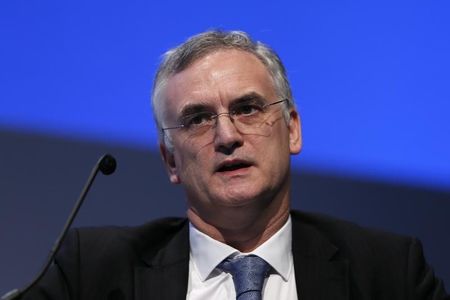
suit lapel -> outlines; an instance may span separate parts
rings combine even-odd
[[[302,214],[297,213],[292,213],[293,227],[293,238],[292,243],[297,291],[299,299],[306,300],[312,299],[316,300],[325,299],[329,299],[340,300],[349,299],[349,286],[348,261],[336,259],[338,248],[329,241],[316,229],[310,223],[304,222]]]
[[[299,299],[306,300],[313,299],[317,300],[322,299],[329,299],[340,300],[349,299],[348,274],[348,263],[345,261],[328,262],[299,256],[296,260],[294,256],[297,291]]]
[[[144,266],[135,267],[135,300],[147,300],[151,299],[164,300],[169,300],[186,299],[189,267],[189,245],[188,224],[186,221],[182,228],[168,243],[162,250],[155,254],[143,253],[143,259],[147,264]]]
[[[349,299],[349,266],[348,261],[337,258],[338,248],[333,244],[309,222],[304,220],[307,216],[297,212],[292,212],[292,227],[293,235],[292,244],[298,299],[307,300],[311,299],[318,300],[325,299],[344,300]],[[186,299],[189,267],[189,240],[188,225],[186,221],[179,232],[157,253],[150,251],[143,252],[142,258],[146,264],[135,268],[135,300],[173,300]]]
[[[136,282],[135,289],[136,300],[147,300],[151,299],[166,300],[186,299],[188,278],[186,269],[188,268],[188,264],[181,262],[180,263],[168,266],[151,268],[145,267],[138,267],[135,271]]]

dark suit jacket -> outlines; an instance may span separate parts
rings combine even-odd
[[[186,219],[168,218],[132,228],[118,227],[86,228],[73,230],[66,240],[56,260],[55,264],[38,286],[26,295],[24,299],[84,300],[165,299],[186,299],[189,265],[189,248],[188,223]],[[432,270],[425,264],[420,243],[414,239],[362,228],[354,224],[318,215],[292,211],[293,239],[293,251],[297,292],[301,300],[318,299],[336,300],[351,299],[387,299],[391,300],[408,299],[450,299],[445,293],[442,282],[434,277]]]

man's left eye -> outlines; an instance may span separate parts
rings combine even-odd
[[[261,111],[262,110],[261,106],[253,104],[247,104],[245,105],[241,105],[237,107],[233,110],[234,114],[239,115],[244,115],[244,116],[248,115],[252,115],[257,113]]]

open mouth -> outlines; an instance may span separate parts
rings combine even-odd
[[[241,169],[250,167],[251,165],[250,163],[242,162],[228,162],[230,163],[225,163],[220,166],[217,171],[218,172],[226,172],[233,171]]]

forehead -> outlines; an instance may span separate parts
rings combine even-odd
[[[175,114],[182,110],[183,106],[190,104],[203,103],[226,106],[231,101],[245,94],[255,93],[266,99],[274,99],[276,95],[272,79],[265,65],[254,54],[239,50],[229,50],[227,49],[208,54],[192,63],[189,67],[169,78],[166,86],[164,115],[168,115]]]

